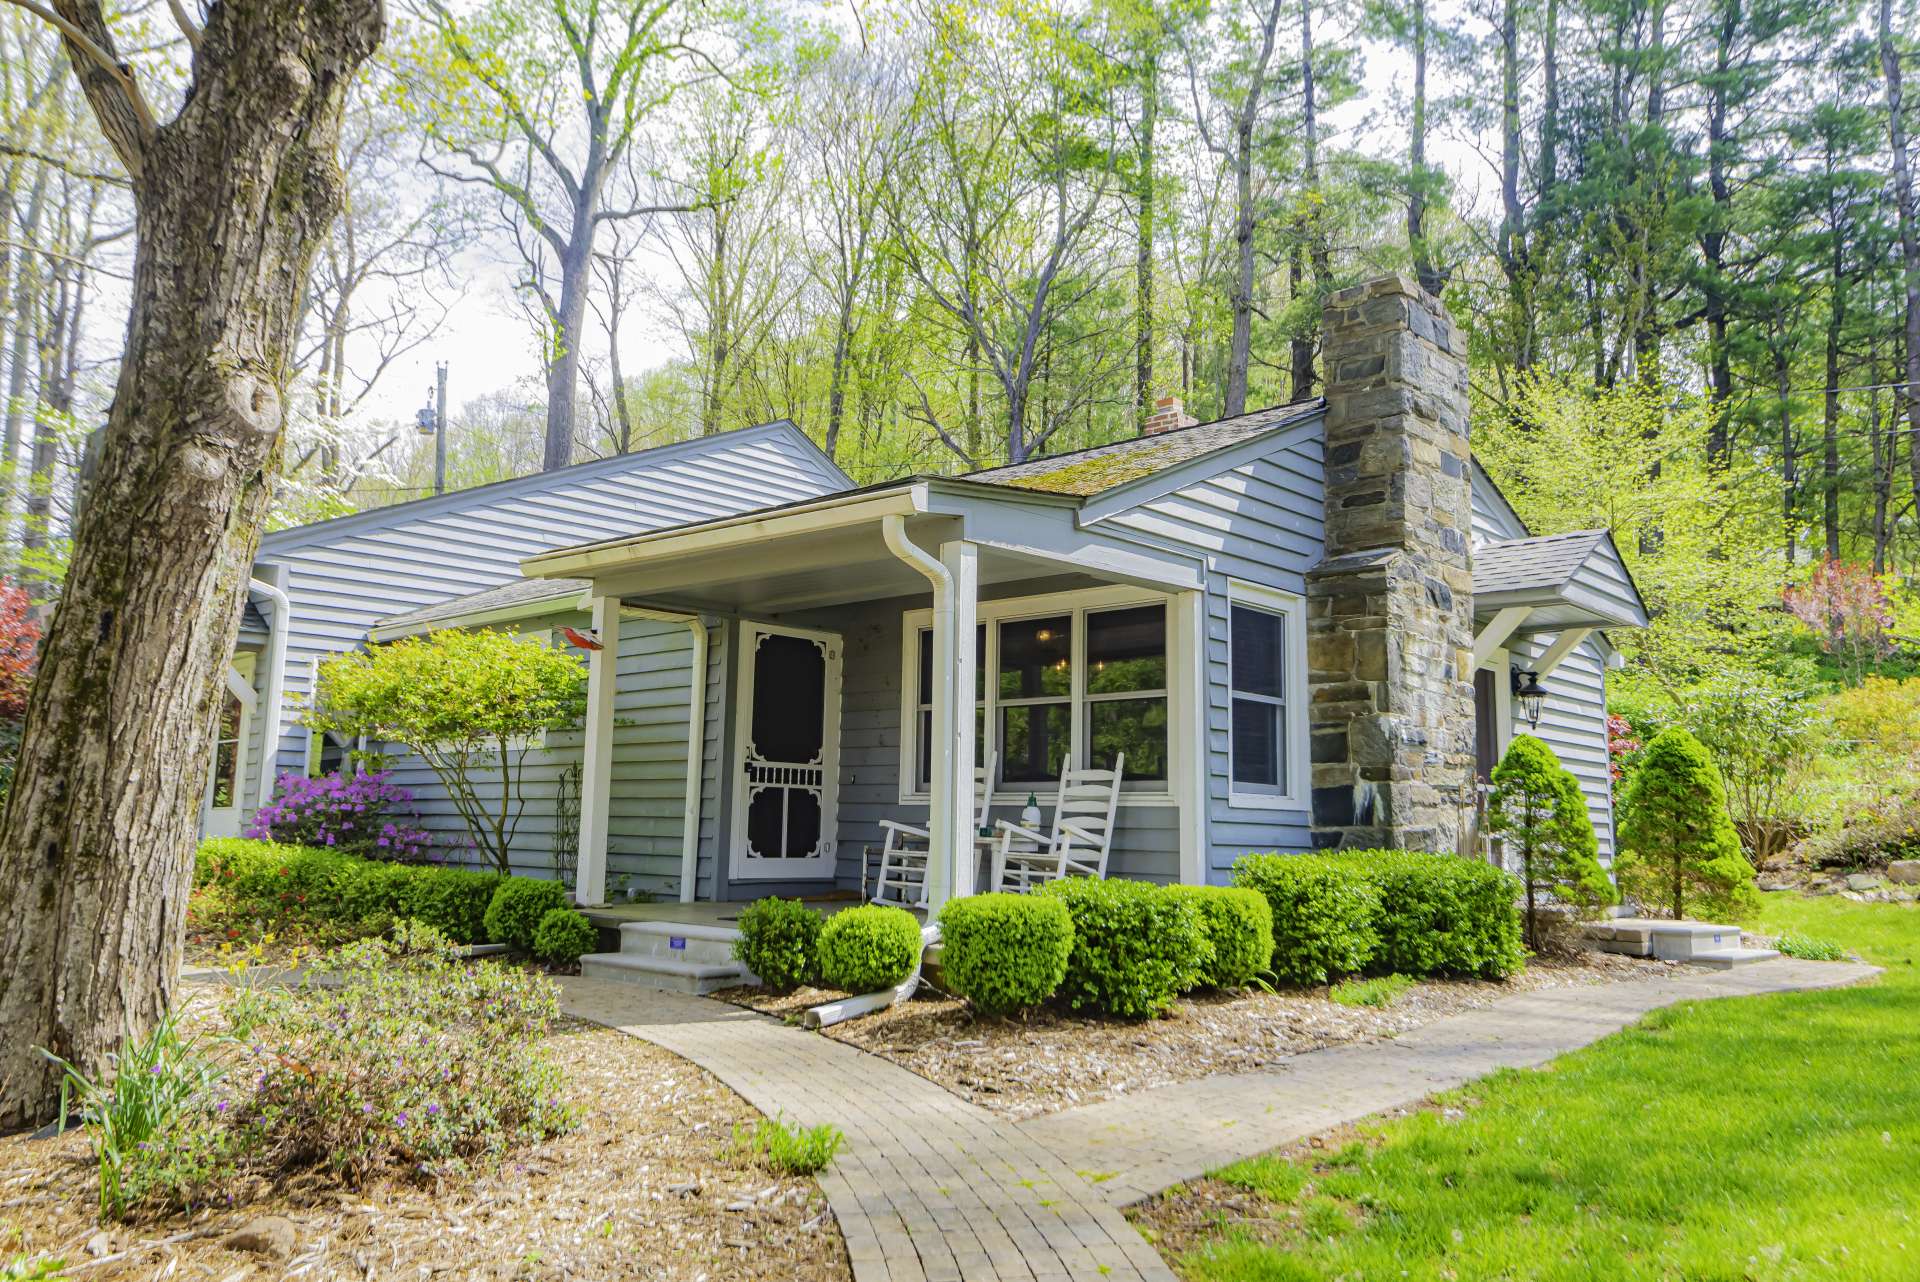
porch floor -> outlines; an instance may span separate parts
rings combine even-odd
[[[652,922],[731,928],[737,924],[739,914],[752,900],[723,901],[699,901],[688,903],[673,901],[622,904],[585,908],[579,910],[597,927],[616,929],[627,923]],[[823,917],[867,903],[854,891],[839,891],[828,894],[802,898],[801,902]],[[925,915],[914,909],[918,917]]]

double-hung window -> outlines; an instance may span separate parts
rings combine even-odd
[[[1229,606],[1231,791],[1235,799],[1264,805],[1298,797],[1306,763],[1299,759],[1299,735],[1294,732],[1303,709],[1297,705],[1304,694],[1299,679],[1303,627],[1297,600],[1235,584]]]

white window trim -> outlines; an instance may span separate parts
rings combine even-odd
[[[1301,595],[1233,578],[1228,584],[1227,600],[1226,677],[1227,711],[1226,723],[1228,804],[1234,808],[1296,811],[1307,809],[1311,775],[1310,742],[1307,706],[1309,694],[1306,658],[1306,601]],[[1285,658],[1283,708],[1288,787],[1281,793],[1253,793],[1239,790],[1234,781],[1232,718],[1233,683],[1232,664],[1232,608],[1239,604],[1281,616]]]
[[[1070,716],[1069,751],[1073,760],[1081,760],[1085,711],[1090,701],[1084,689],[1086,629],[1082,620],[1083,612],[1147,605],[1167,606],[1168,682],[1176,681],[1173,668],[1175,613],[1171,596],[1129,587],[1107,587],[1033,596],[979,601],[976,611],[977,622],[986,626],[986,671],[992,674],[998,662],[998,623],[1004,620],[1073,613],[1071,669],[1072,689],[1066,703],[1079,714]],[[932,609],[924,608],[902,612],[899,801],[901,805],[930,805],[930,793],[916,789],[918,766],[918,635],[932,625]],[[1121,791],[1120,806],[1174,806],[1180,777],[1180,764],[1173,759],[1176,704],[1184,694],[1170,684],[1167,690],[1134,692],[1109,697],[1167,698],[1169,727],[1169,780],[1155,791]],[[1032,794],[1046,807],[1058,780],[994,792],[990,805],[1018,807]],[[984,682],[988,741],[992,744],[999,701],[995,683]],[[1061,703],[1058,697],[1010,700],[1012,704]],[[1095,702],[1110,696],[1091,696]]]

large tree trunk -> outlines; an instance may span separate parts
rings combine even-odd
[[[584,330],[586,305],[591,281],[591,238],[575,236],[561,260],[562,276],[559,312],[555,320],[546,374],[548,396],[542,469],[550,471],[570,465],[572,455],[581,340]]]
[[[1443,292],[1447,279],[1435,262],[1425,226],[1430,177],[1426,161],[1427,110],[1426,73],[1428,54],[1427,0],[1412,0],[1412,24],[1413,87],[1409,131],[1409,185],[1406,221],[1409,248],[1418,281],[1425,291],[1437,297]]]
[[[1902,69],[1893,37],[1890,0],[1881,0],[1879,11],[1879,53],[1886,86],[1890,149],[1894,178],[1904,284],[1904,388],[1910,468],[1916,510],[1920,510],[1920,228],[1916,228],[1916,209],[1903,112]]]
[[[1154,272],[1155,160],[1154,143],[1160,95],[1158,72],[1159,47],[1156,39],[1148,43],[1142,88],[1142,114],[1138,148],[1135,284],[1135,317],[1136,321],[1135,386],[1136,431],[1144,431],[1152,410],[1154,361]]]
[[[342,102],[351,76],[378,43],[384,18],[377,0],[221,0],[212,7],[193,62],[193,83],[177,118],[157,126],[105,68],[85,62],[81,78],[100,123],[129,167],[138,211],[127,345],[88,503],[84,505],[61,601],[46,637],[0,839],[0,1128],[45,1121],[56,1111],[58,1076],[40,1047],[98,1075],[122,1040],[144,1034],[169,1007],[177,977],[199,808],[211,749],[221,672],[234,644],[242,586],[258,544],[278,456],[296,307],[315,249],[339,207],[342,182],[335,159]],[[113,44],[98,10],[79,0],[57,0],[63,16],[108,50]]]

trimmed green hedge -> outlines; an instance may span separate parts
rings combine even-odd
[[[483,923],[489,942],[507,944],[523,952],[533,952],[535,933],[542,919],[552,910],[571,908],[571,902],[564,886],[559,881],[514,877],[500,880],[484,912]]]
[[[1126,1018],[1147,1018],[1162,1012],[1178,994],[1193,987],[1212,959],[1195,903],[1148,882],[1070,877],[1049,883],[1039,893],[1065,903],[1073,922],[1074,940],[1059,993],[1072,1009]]]
[[[765,987],[776,992],[786,992],[813,981],[818,975],[818,946],[822,925],[820,916],[797,899],[766,898],[752,902],[742,909],[738,918],[739,939],[734,942],[732,953]]]
[[[855,995],[884,991],[904,982],[920,959],[923,941],[919,922],[906,910],[888,905],[866,905],[834,913],[822,926],[817,943],[820,974],[825,985]]]
[[[1242,988],[1268,969],[1274,949],[1273,914],[1267,899],[1257,891],[1239,887],[1189,886],[1168,886],[1165,893],[1192,903],[1209,947],[1209,960],[1198,970],[1195,986],[1225,989]]]
[[[941,968],[948,986],[984,1013],[1004,1016],[1018,1013],[1045,1002],[1058,988],[1065,975],[1074,940],[1073,919],[1064,902],[1045,896],[992,893],[951,900],[941,909],[942,953]]]
[[[570,908],[553,908],[542,916],[533,934],[532,952],[536,957],[553,964],[573,964],[597,946],[598,931],[584,915]]]
[[[1490,865],[1455,855],[1376,849],[1315,855],[1249,854],[1235,863],[1234,884],[1262,893],[1272,909],[1275,944],[1272,969],[1279,978],[1299,984],[1321,984],[1338,977],[1362,972],[1505,976],[1523,965],[1517,880]]]

